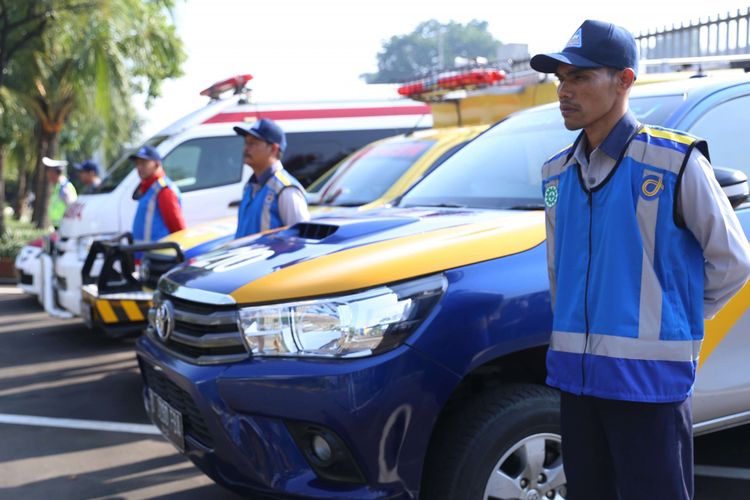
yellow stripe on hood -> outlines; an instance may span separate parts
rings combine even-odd
[[[483,223],[462,225],[419,234],[382,241],[333,253],[298,263],[259,278],[237,289],[230,294],[239,304],[278,301],[336,294],[399,281],[526,251],[542,243],[545,238],[544,213],[540,212],[512,212]]]
[[[234,234],[237,224],[237,216],[229,216],[223,218],[204,223],[172,233],[159,240],[161,242],[177,242],[184,251],[204,243],[230,234]],[[173,250],[158,250],[154,253],[167,254],[173,254]]]
[[[750,303],[750,281],[725,305],[713,319],[704,322],[704,340],[702,346],[698,365],[699,369],[737,322],[747,310]]]

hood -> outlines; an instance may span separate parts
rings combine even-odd
[[[166,284],[229,295],[239,304],[266,303],[343,293],[395,282],[526,251],[540,244],[545,239],[544,212],[448,209],[416,209],[383,209],[358,214],[345,218],[323,217],[276,232],[237,240],[219,250],[194,259],[166,275]]]
[[[177,232],[168,235],[160,240],[160,242],[175,242],[179,245],[187,259],[203,254],[214,249],[219,246],[232,240],[235,234],[237,225],[237,216],[229,216],[208,222],[198,224]],[[171,250],[154,250],[153,253],[169,255],[173,255]]]
[[[130,227],[124,228],[120,226],[120,217],[118,211],[120,207],[113,208],[113,195],[81,195],[66,210],[59,229],[61,238],[70,239],[92,235],[117,234],[131,229]]]

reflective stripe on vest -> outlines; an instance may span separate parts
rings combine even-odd
[[[548,362],[548,384],[575,393],[617,399],[658,402],[683,400],[691,392],[703,333],[703,258],[700,246],[691,233],[677,224],[674,210],[681,172],[693,148],[706,145],[695,138],[678,132],[654,127],[643,127],[633,138],[606,180],[591,190],[585,187],[580,170],[572,155],[576,145],[561,152],[545,164],[543,185],[548,219],[554,230],[552,245],[557,292]]]

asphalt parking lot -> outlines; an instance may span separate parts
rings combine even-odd
[[[12,285],[0,285],[0,461],[0,499],[45,499],[114,498],[235,499],[239,497],[213,483],[163,439],[147,419],[141,402],[141,382],[133,351],[133,339],[114,342],[94,335],[78,320],[58,320],[50,318],[33,298],[20,294]],[[742,500],[750,498],[750,425],[696,439],[696,500]]]

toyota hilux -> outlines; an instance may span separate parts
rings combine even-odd
[[[241,493],[280,498],[566,499],[558,417],[558,393],[545,385],[545,354],[551,328],[541,176],[543,160],[573,141],[576,134],[565,129],[556,105],[519,112],[502,121],[466,145],[400,198],[397,206],[343,217],[329,216],[263,235],[245,238],[177,267],[160,279],[147,333],[137,341],[137,357],[145,386],[143,394],[146,410],[165,436],[216,482]],[[716,173],[745,230],[750,232],[750,212],[747,208],[750,143],[743,138],[750,125],[750,77],[733,80],[701,79],[642,87],[632,92],[630,109],[645,123],[684,130],[707,139]],[[750,422],[750,334],[750,286],[746,286],[706,327],[693,403],[696,435]]]

